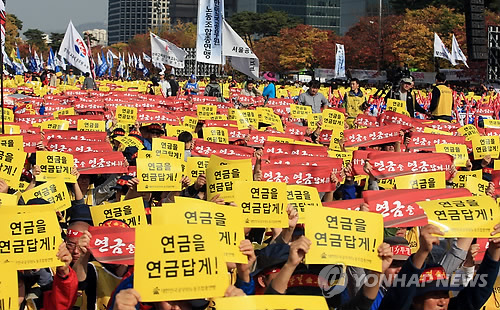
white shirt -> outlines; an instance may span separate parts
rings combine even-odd
[[[170,83],[166,80],[160,80],[158,83],[161,88],[162,88],[162,92],[165,98],[166,97],[171,96],[171,88]]]

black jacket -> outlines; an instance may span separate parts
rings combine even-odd
[[[406,107],[409,114],[412,118],[415,118],[415,112],[417,112],[425,114],[426,112],[418,103],[416,100],[415,94],[411,91],[410,90],[407,94],[406,99]],[[400,97],[401,93],[399,89],[391,93],[391,99],[401,100]]]

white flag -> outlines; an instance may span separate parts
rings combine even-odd
[[[222,31],[224,8],[224,0],[199,0],[198,9],[197,32],[196,61],[199,62],[214,64],[223,64],[222,47]]]
[[[455,67],[456,64],[449,51],[443,43],[439,36],[435,33],[434,36],[434,57],[437,57],[446,59],[452,63]]]
[[[342,78],[346,77],[345,72],[345,52],[344,45],[340,44],[336,44],[336,54],[335,73],[335,77],[338,78]]]
[[[76,30],[73,25],[71,21],[70,21],[64,38],[61,44],[58,54],[59,55],[67,60],[69,64],[70,64],[77,68],[83,72],[90,72],[89,54],[89,50],[80,35]]]
[[[111,49],[109,49],[108,52],[110,56],[114,59],[119,59],[119,57],[113,53]]]
[[[186,56],[186,52],[176,46],[168,41],[163,39],[152,33],[150,33],[151,43],[151,57],[153,64],[158,63],[166,64],[176,68],[184,68],[184,61]]]
[[[460,61],[464,63],[467,68],[469,68],[468,64],[467,63],[467,59],[460,48],[457,40],[456,39],[455,35],[453,33],[452,44],[452,49],[451,58],[452,58],[454,62],[458,63],[458,61]]]
[[[149,56],[143,52],[143,60],[147,62],[151,62],[151,57]]]
[[[224,19],[223,24],[223,55],[228,57],[229,62],[233,68],[241,72],[254,79],[259,79],[259,61],[257,57],[243,40],[231,27]]]
[[[128,55],[128,65],[129,67],[133,67],[133,60],[129,52]]]

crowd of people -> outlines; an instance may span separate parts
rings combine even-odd
[[[99,91],[101,86],[113,87],[114,81],[82,79],[69,70],[67,74],[48,73],[39,79],[42,84],[52,88],[64,83],[76,88],[40,98],[30,97],[7,104],[17,118],[11,125],[19,125],[25,140],[32,135],[39,137],[35,150],[28,152],[21,180],[29,183],[26,191],[41,185],[39,178],[41,170],[36,161],[36,152],[57,150],[47,137],[53,133],[25,121],[25,105],[45,106],[44,120],[52,120],[50,107],[74,107],[77,117],[96,116],[107,121],[106,139],[98,142],[111,146],[114,152],[122,153],[126,168],[135,166],[139,150],[152,150],[153,139],[166,138],[175,121],[140,121],[142,114],[168,115],[182,125],[186,116],[196,117],[197,105],[216,105],[223,120],[197,119],[197,125],[168,138],[183,142],[185,158],[212,155],[201,150],[199,145],[217,150],[224,147],[204,140],[203,127],[221,127],[232,130],[229,139],[232,150],[248,155],[241,157],[217,153],[230,159],[251,158],[253,162],[253,181],[273,181],[271,170],[287,175],[288,165],[273,163],[277,154],[270,151],[268,145],[278,147],[280,142],[261,141],[256,143],[251,137],[270,135],[290,139],[297,149],[315,153],[318,157],[327,158],[329,149],[350,156],[340,167],[333,167],[330,162],[318,160],[316,165],[329,173],[329,191],[318,190],[322,203],[335,208],[338,201],[356,200],[358,212],[382,212],[362,199],[366,191],[386,191],[389,197],[394,187],[382,186],[376,171],[382,169],[368,159],[367,154],[391,154],[393,159],[415,150],[410,147],[412,135],[435,125],[448,124],[447,133],[459,137],[458,129],[465,125],[457,123],[457,104],[465,103],[466,97],[447,86],[446,76],[440,72],[436,77],[436,83],[429,95],[430,102],[424,103],[414,88],[414,79],[410,76],[403,77],[398,86],[389,91],[369,95],[357,79],[351,79],[349,87],[333,92],[314,79],[295,99],[278,97],[278,81],[273,73],[265,74],[265,85],[257,87],[257,81],[248,80],[240,87],[234,82],[228,93],[215,75],[210,75],[208,83],[199,83],[193,74],[185,83],[179,83],[172,74],[166,78],[163,72],[142,91]],[[498,309],[497,295],[500,260],[500,223],[493,223],[490,228],[492,237],[481,261],[475,259],[480,247],[476,238],[443,238],[443,228],[430,223],[424,226],[384,227],[384,240],[377,248],[381,270],[367,270],[353,266],[344,266],[344,283],[322,286],[320,273],[326,265],[305,264],[304,259],[317,241],[305,237],[306,226],[299,223],[298,206],[288,205],[288,227],[242,228],[246,240],[239,240],[239,251],[249,259],[247,264],[227,262],[228,283],[225,297],[257,295],[300,295],[324,296],[329,309],[412,309],[417,310],[452,309]],[[208,201],[234,208],[240,207],[232,201],[226,201],[217,196],[208,200],[206,172],[194,178],[182,177],[182,191],[153,192],[139,191],[140,178],[133,173],[113,174],[83,174],[76,165],[70,173],[78,180],[75,184],[67,184],[72,200],[70,209],[57,213],[64,241],[59,246],[57,256],[63,266],[30,270],[18,270],[19,294],[19,309],[68,310],[112,309],[117,310],[148,309],[216,309],[210,298],[186,300],[168,300],[151,303],[141,301],[141,292],[134,289],[134,266],[98,262],[89,248],[93,237],[89,230],[94,224],[90,210],[94,206],[142,197],[149,225],[153,221],[150,209],[174,202],[176,196]],[[455,175],[462,171],[482,171],[482,179],[489,182],[484,194],[496,199],[500,185],[495,183],[494,161],[499,157],[490,155],[476,160],[468,139],[463,141],[469,148],[469,157],[464,167],[446,166],[446,186],[453,189]],[[325,120],[320,119],[311,123],[307,115],[300,118],[292,117],[290,107],[295,104],[310,107],[310,114],[320,114],[327,109],[333,109],[342,114],[342,128],[325,129]],[[261,111],[259,108],[269,109],[282,123],[277,124],[264,118],[237,130],[238,123],[230,117],[230,109]],[[396,138],[388,142],[382,137],[373,137],[354,148],[349,135],[368,128],[381,128],[398,124]],[[115,113],[116,105],[136,106],[138,115],[134,123],[119,127]],[[396,114],[405,124],[390,121],[385,107],[389,98],[403,101],[406,114]],[[490,118],[497,119],[499,115],[493,104],[499,95],[491,92],[488,97],[474,98],[474,108],[491,109]],[[304,164],[314,158],[299,152],[279,158]],[[15,195],[18,191],[15,186],[0,179],[0,193]],[[458,286],[442,285],[440,280],[462,273]],[[37,205],[50,203],[44,199],[21,200],[18,204]],[[140,145],[124,145],[120,139],[125,136],[135,138]],[[342,287],[337,295],[327,296],[327,291],[335,286]],[[305,183],[311,187],[326,188],[314,180]],[[476,121],[477,135],[488,135]],[[483,285],[476,285],[473,276],[485,278]],[[79,108],[86,103],[100,105],[92,109]],[[356,151],[366,151],[356,162]],[[23,82],[29,84],[33,78],[27,74]],[[289,178],[287,184],[299,184],[295,178]],[[248,309],[240,304],[234,304],[234,309]],[[333,141],[337,131],[342,132],[341,138]],[[1,146],[2,152],[8,151],[8,146]],[[417,277],[416,283],[408,280],[413,276]],[[152,103],[151,107],[142,106],[144,102]],[[366,281],[355,281],[365,275]],[[490,135],[500,135],[492,129]]]

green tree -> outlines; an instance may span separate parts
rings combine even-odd
[[[6,49],[9,54],[13,47],[15,47],[15,42],[16,44],[20,40],[19,36],[19,32],[22,28],[23,24],[23,22],[16,17],[18,16],[11,14],[7,14],[6,17],[6,27],[5,25],[6,33]]]
[[[454,9],[458,12],[465,13],[466,3],[468,1],[458,0],[390,0],[391,5],[396,14],[403,14],[407,10],[418,10],[423,9],[430,6],[445,6]],[[500,0],[485,0],[485,7],[498,12],[500,5]]]
[[[50,45],[55,53],[60,49],[60,46],[64,37],[65,34],[63,33],[58,33],[52,32],[50,35],[50,41],[51,41]]]
[[[26,38],[27,38],[27,42],[33,46],[35,46],[42,52],[47,52],[48,49],[47,44],[44,38],[44,33],[41,31],[37,29],[29,29],[23,33]]]
[[[93,34],[88,32],[84,32],[84,40],[87,45],[87,41],[89,41],[91,46],[93,45],[93,42],[97,42],[99,41]]]

